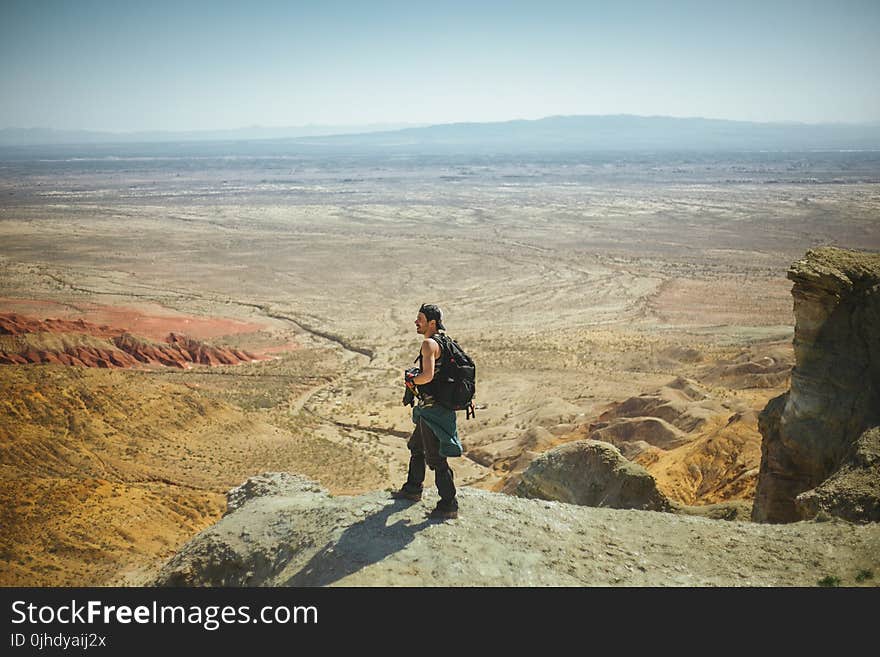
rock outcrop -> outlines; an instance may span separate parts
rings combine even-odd
[[[759,426],[763,436],[761,465],[753,513],[754,520],[774,522],[794,521],[823,507],[832,514],[854,519],[853,511],[838,501],[849,499],[838,492],[833,496],[838,502],[825,503],[827,490],[806,497],[800,506],[795,502],[799,495],[817,487],[842,467],[853,452],[855,442],[870,428],[880,425],[880,255],[854,252],[831,247],[809,250],[805,257],[791,265],[787,276],[795,283],[792,290],[796,323],[794,339],[795,360],[790,391],[770,401],[759,417]],[[834,486],[848,479],[844,471]]]
[[[653,478],[643,467],[626,459],[617,448],[608,443],[591,440],[584,440],[563,445],[547,451],[534,460],[523,473],[516,489],[517,496],[558,501],[585,506],[597,506],[624,509],[637,509],[661,511],[668,511],[673,508],[668,499],[659,491]]]
[[[724,522],[698,517],[646,511],[583,507],[551,501],[526,499],[464,487],[459,490],[461,509],[458,519],[446,522],[429,521],[425,515],[437,499],[434,491],[426,491],[426,499],[416,505],[391,499],[388,492],[378,491],[356,496],[331,496],[313,482],[296,475],[265,474],[255,477],[229,494],[229,511],[219,522],[198,534],[162,567],[152,584],[162,586],[515,586],[814,586],[823,575],[833,575],[846,585],[858,585],[860,572],[876,568],[880,542],[880,525],[853,526],[842,521],[771,525],[746,522]]]
[[[805,518],[813,518],[821,514],[839,517],[855,522],[880,522],[880,438],[880,427],[874,427],[861,435],[835,473],[816,488],[798,495],[794,503],[799,515]]]
[[[257,356],[247,351],[226,347],[212,346],[183,335],[169,333],[163,343],[156,343],[133,335],[123,329],[77,320],[47,319],[41,320],[13,313],[0,314],[0,364],[50,363],[84,367],[129,368],[147,365],[158,365],[185,369],[193,364],[216,365],[231,365],[258,360]]]

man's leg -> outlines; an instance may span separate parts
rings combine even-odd
[[[409,440],[407,445],[411,453],[408,471],[407,481],[401,489],[409,493],[418,494],[422,492],[424,477],[425,479],[425,456],[423,446],[423,441],[420,431],[420,426],[417,424]]]
[[[426,423],[420,419],[417,429],[421,430],[423,452],[427,465],[435,474],[435,482],[441,499],[437,508],[446,511],[454,511],[458,509],[453,471],[449,466],[446,458],[439,454],[439,441]]]
[[[458,510],[458,505],[456,495],[456,489],[454,483],[454,474],[447,462],[444,467],[438,467],[435,471],[435,481],[441,500],[439,506],[448,510]]]

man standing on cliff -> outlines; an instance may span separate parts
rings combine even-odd
[[[435,402],[435,387],[441,379],[440,374],[443,367],[442,354],[443,334],[439,333],[445,329],[440,308],[433,304],[422,304],[415,321],[416,332],[423,336],[418,360],[420,368],[408,370],[405,374],[405,383],[418,402],[413,407],[413,421],[416,426],[407,444],[411,453],[407,480],[400,490],[392,492],[392,498],[413,501],[421,500],[426,464],[433,471],[440,499],[429,517],[435,519],[457,519],[458,507],[453,472],[447,462],[447,457],[461,456],[462,450],[458,437],[455,412]]]

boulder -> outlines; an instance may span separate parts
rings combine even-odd
[[[588,506],[661,511],[668,511],[672,509],[670,502],[657,488],[653,477],[641,466],[626,459],[617,448],[610,444],[593,440],[584,440],[566,444],[544,453],[535,459],[523,473],[515,492],[519,497],[538,498]]]

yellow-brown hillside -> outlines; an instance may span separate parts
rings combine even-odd
[[[188,386],[154,379],[148,372],[80,368],[55,365],[29,365],[0,367],[0,559],[3,563],[0,585],[95,585],[136,580],[138,569],[148,568],[169,555],[191,536],[216,521],[224,510],[224,492],[251,475],[270,469],[306,473],[340,493],[366,490],[382,481],[383,474],[370,462],[351,453],[348,448],[290,429],[281,429],[225,403],[206,397]]]

